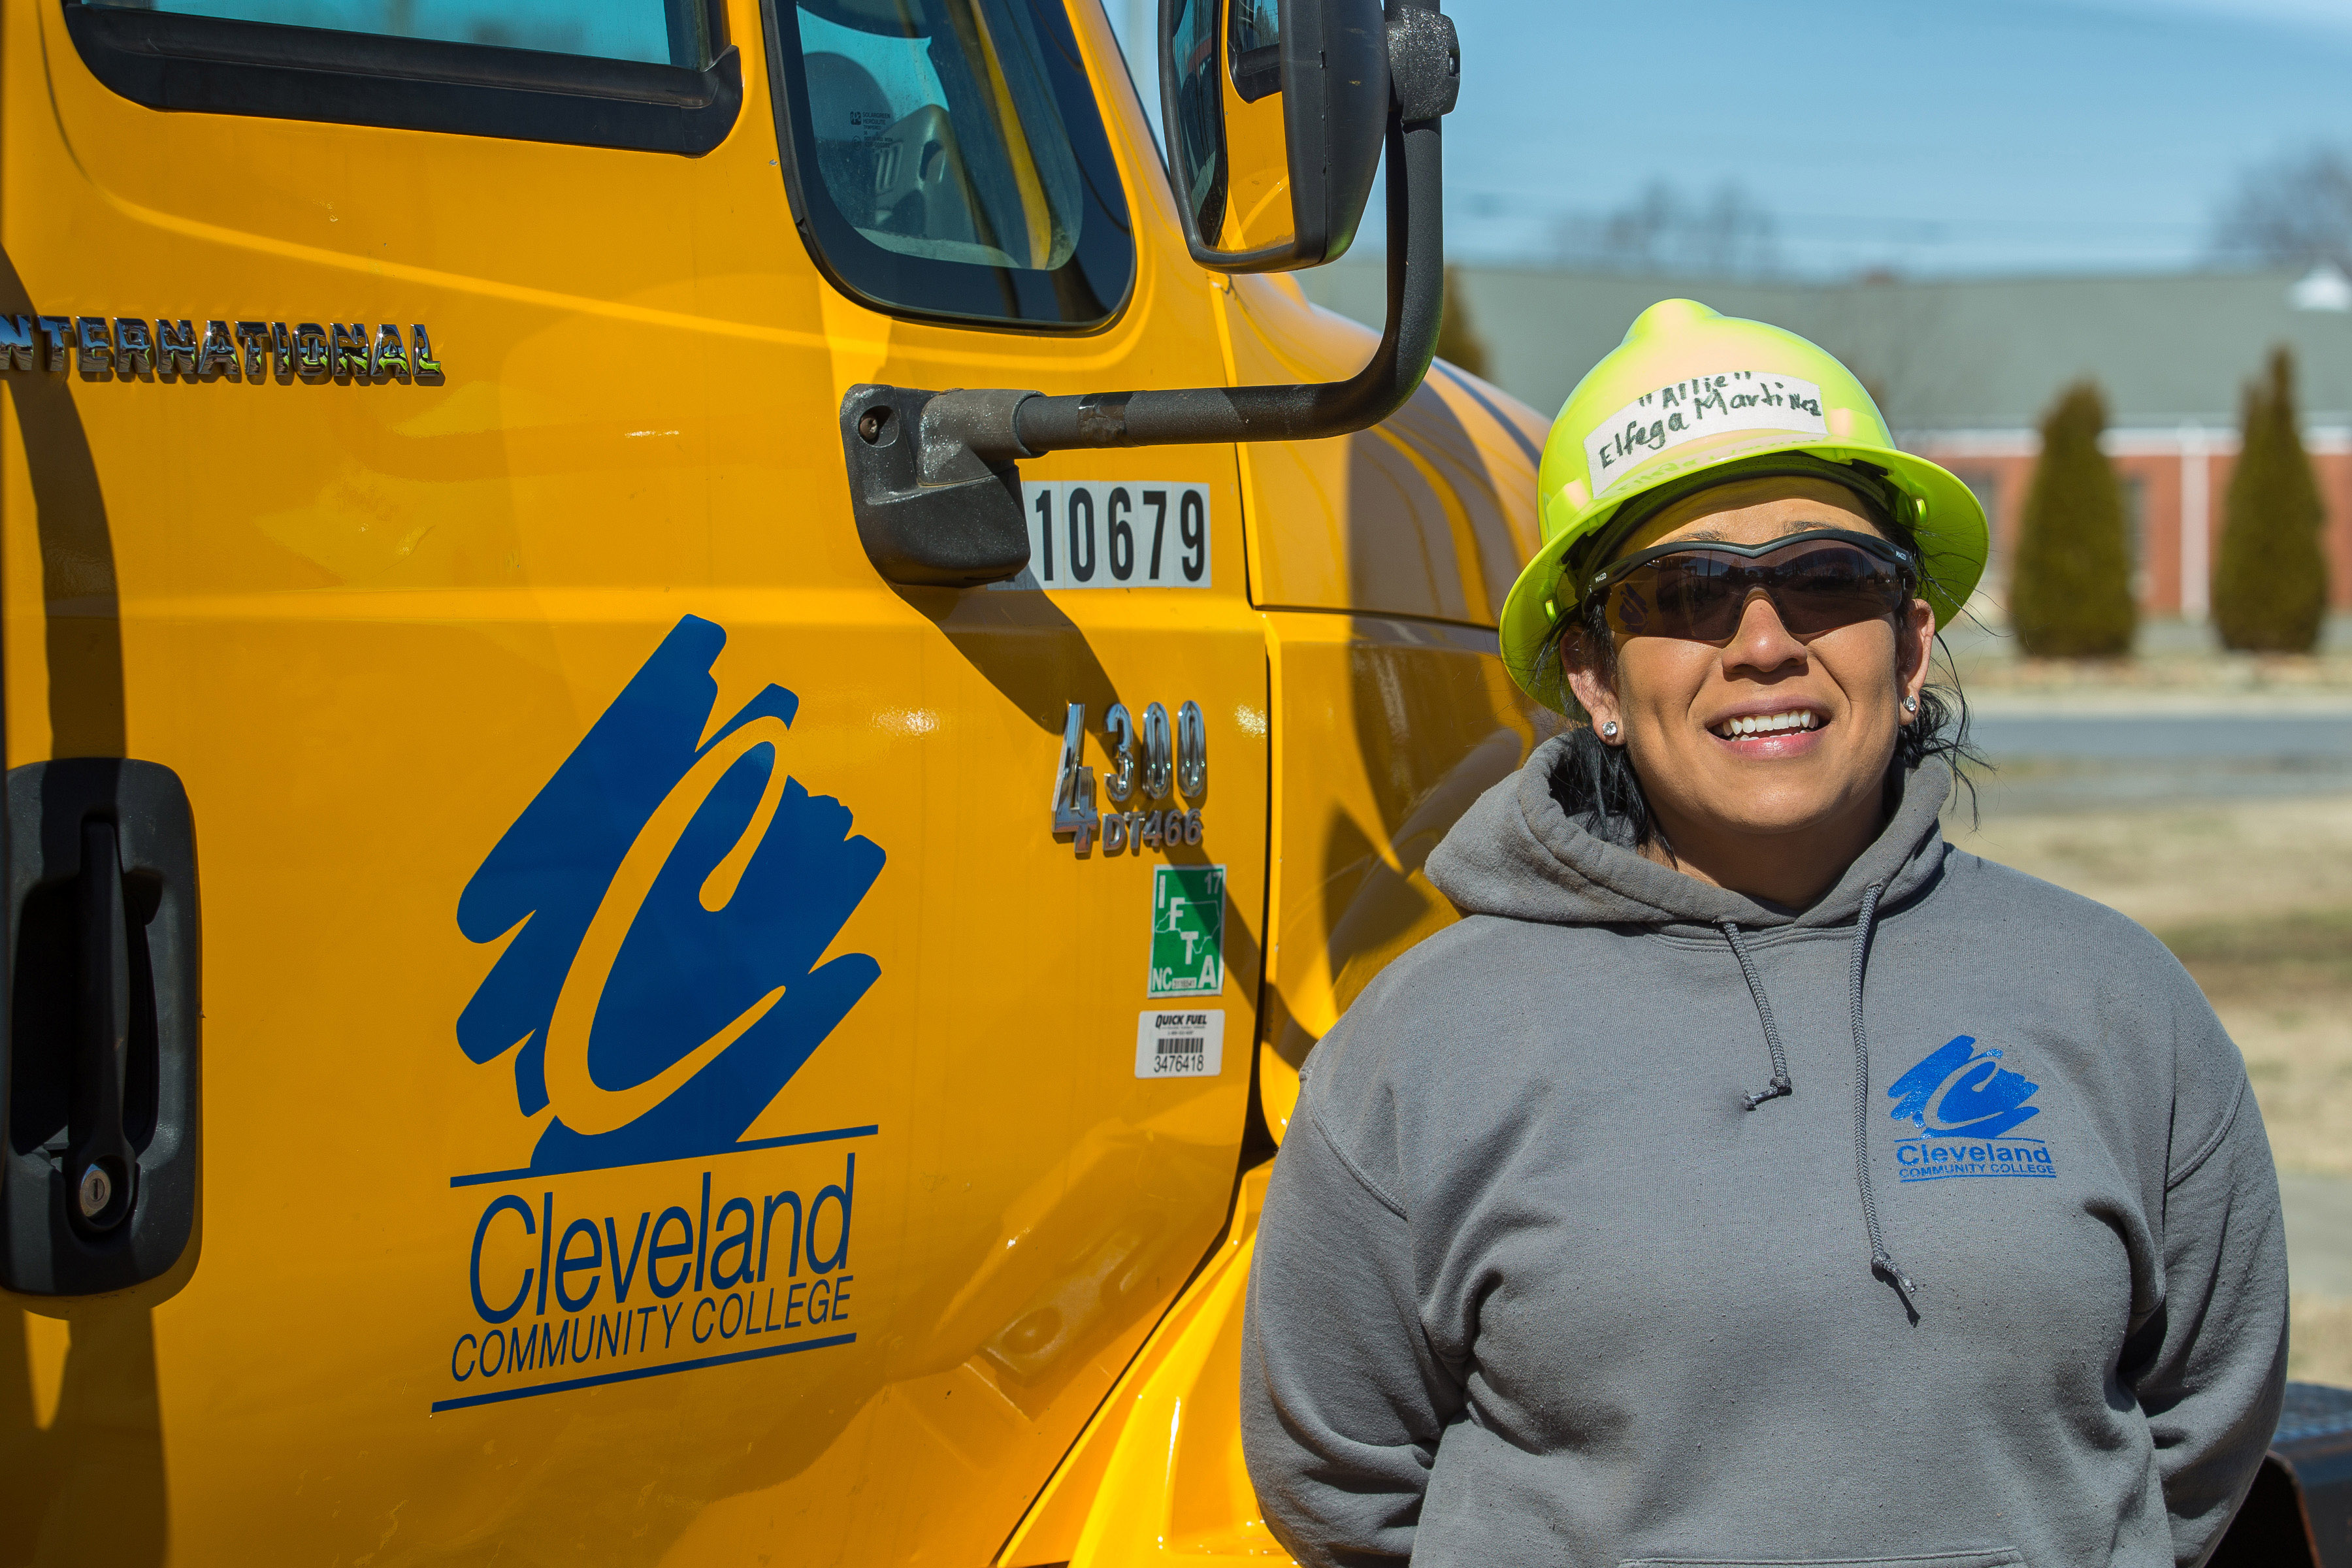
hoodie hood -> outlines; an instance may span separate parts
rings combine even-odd
[[[1934,879],[1945,854],[1938,816],[1952,787],[1952,771],[1940,758],[1929,758],[1903,776],[1901,798],[1882,831],[1824,896],[1799,912],[1707,884],[1601,837],[1561,803],[1569,789],[1570,737],[1560,735],[1538,747],[1524,766],[1492,787],[1462,816],[1426,862],[1427,876],[1460,911],[1562,925],[1633,925],[1707,935],[1732,921],[1744,930],[1832,927],[1854,922],[1874,886],[1881,907],[1899,907]]]

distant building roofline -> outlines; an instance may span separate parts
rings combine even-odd
[[[2233,425],[2185,423],[2171,426],[2132,426],[2108,428],[2100,437],[2101,449],[2110,456],[2176,456],[2189,451],[2225,456],[2238,451],[2242,437]],[[1901,448],[1940,458],[2000,458],[2035,456],[2040,448],[2040,432],[2032,427],[1898,431],[1895,441]],[[2302,430],[2304,448],[2311,455],[2352,454],[2352,423],[2311,424]]]
[[[1664,274],[1526,258],[1516,260],[1454,258],[1453,265],[1486,275],[1546,279],[1583,279],[1617,284],[1647,283],[1665,289],[1769,289],[1813,293],[1843,289],[2067,285],[2095,286],[2214,280],[2270,282],[2284,289],[2309,279],[2309,267],[2209,266],[2095,271],[2065,269],[1940,273],[1763,274]],[[1329,270],[1384,270],[1384,258],[1370,247],[1357,249]]]

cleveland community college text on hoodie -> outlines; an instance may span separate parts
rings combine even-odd
[[[1277,1537],[1306,1563],[1526,1564],[1901,1563],[1908,1568],[2191,1564],[2218,1539],[2261,1460],[2284,1390],[2286,1266],[2275,1173],[2242,1060],[2191,979],[2147,931],[2105,908],[1945,846],[1937,821],[1952,777],[1939,760],[1914,769],[1885,831],[1817,905],[1794,916],[1686,877],[1595,836],[1555,797],[1566,741],[1554,740],[1476,803],[1429,861],[1429,876],[1466,917],[1389,966],[1308,1058],[1306,1089],[1277,1160],[1255,1252],[1242,1381],[1248,1468]]]

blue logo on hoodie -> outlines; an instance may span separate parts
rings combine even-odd
[[[534,1173],[606,1168],[727,1152],[879,977],[877,960],[852,951],[821,963],[883,868],[885,851],[851,829],[852,815],[837,799],[814,795],[787,773],[795,694],[770,684],[723,722],[711,723],[719,689],[710,669],[727,637],[719,626],[688,616],[671,630],[479,866],[458,901],[458,927],[475,943],[511,938],[457,1023],[459,1046],[480,1064],[511,1053],[520,1115],[553,1109],[528,1167]]]
[[[2055,1176],[2047,1144],[2038,1139],[2006,1136],[2041,1111],[2028,1102],[2041,1086],[2001,1066],[2001,1049],[1979,1047],[1975,1038],[1963,1034],[1928,1054],[1889,1086],[1887,1096],[1895,1101],[1891,1118],[1909,1121],[1921,1136],[1897,1142],[1897,1158],[1903,1182],[1963,1176]]]

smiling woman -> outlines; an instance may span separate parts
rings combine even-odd
[[[1938,820],[1953,785],[1958,713],[1927,685],[1934,639],[1983,570],[1984,514],[1953,476],[1895,447],[1874,405],[1844,366],[1791,333],[1671,300],[1653,307],[1567,400],[1541,465],[1544,543],[1506,603],[1502,650],[1521,685],[1574,721],[1466,813],[1426,866],[1465,918],[1389,966],[1309,1057],[1256,1239],[1243,1369],[1246,1456],[1271,1528],[1303,1563],[1829,1563],[1961,1568],[2202,1561],[2247,1491],[2277,1417],[2284,1373],[2285,1262],[2276,1179],[2241,1058],[2196,987],[2156,940],[2117,913],[1946,847]]]
[[[1936,626],[1932,606],[1914,595],[1919,567],[1916,545],[1892,523],[1889,510],[1835,482],[1786,472],[1742,479],[1736,465],[1722,483],[1665,505],[1627,537],[1625,552],[1597,574],[1584,618],[1563,617],[1556,647],[1575,700],[1603,733],[1602,750],[1583,759],[1588,768],[1620,772],[1619,795],[1647,807],[1611,826],[1644,852],[1707,882],[1738,884],[1790,906],[1811,902],[1879,830],[1888,763],[1907,730],[1916,752],[1941,740],[1938,711],[1916,724]]]

